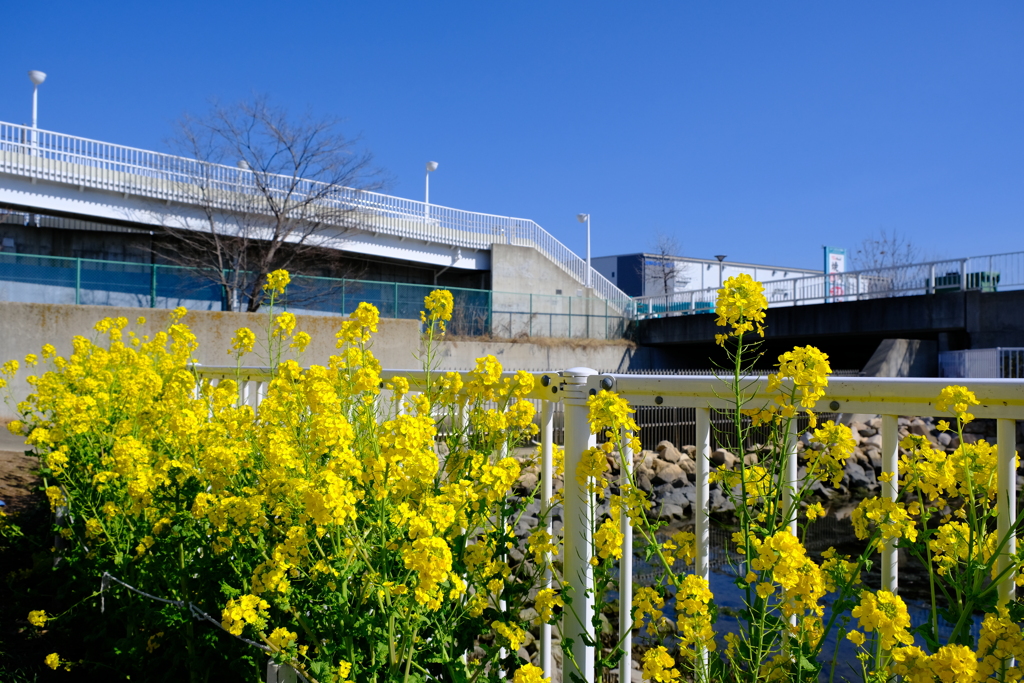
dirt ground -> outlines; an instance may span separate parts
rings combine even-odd
[[[5,504],[5,508],[9,514],[21,513],[41,503],[42,499],[38,491],[40,481],[35,471],[38,467],[38,459],[24,455],[25,446],[23,438],[10,434],[6,427],[6,423],[0,423],[0,498]]]

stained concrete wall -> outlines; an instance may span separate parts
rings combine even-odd
[[[899,339],[885,339],[879,346],[863,369],[862,374],[868,377],[938,377],[938,346],[936,341]]]
[[[169,326],[171,311],[164,309],[0,302],[0,362],[10,359],[23,360],[28,353],[39,354],[43,344],[52,343],[62,357],[71,354],[73,336],[95,337],[94,324],[104,317],[126,317],[138,335],[153,334]],[[438,352],[443,370],[467,370],[474,367],[476,357],[493,354],[509,370],[554,371],[581,366],[607,371],[626,369],[641,356],[627,342],[605,345],[581,344],[567,340],[563,343],[536,344],[529,342],[440,342]],[[190,311],[184,320],[198,337],[199,349],[195,357],[204,365],[233,365],[232,357],[227,354],[231,338],[239,327],[249,327],[259,334],[269,321],[266,313],[237,313]],[[422,352],[419,321],[383,319],[371,347],[384,368],[413,369],[420,367],[418,359]],[[297,315],[297,329],[309,332],[313,340],[299,361],[305,365],[324,364],[336,350],[335,334],[340,324],[339,317]],[[0,406],[0,420],[15,417],[15,405],[31,392],[23,378],[33,373],[23,367],[10,387],[10,400]],[[249,365],[261,365],[259,354],[255,353],[244,361]],[[147,319],[141,326],[134,323],[140,315]]]

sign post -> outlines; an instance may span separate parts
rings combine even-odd
[[[845,273],[846,259],[846,249],[824,246],[825,302],[843,301],[846,294],[842,274]]]

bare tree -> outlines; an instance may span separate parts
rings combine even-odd
[[[690,281],[681,270],[676,259],[679,255],[681,249],[677,236],[657,231],[655,235],[653,246],[654,263],[643,263],[640,267],[644,270],[639,274],[644,282],[644,295],[650,295],[658,294],[667,296],[673,294],[678,285],[684,286]],[[649,282],[652,288],[660,290],[656,292],[646,290]]]
[[[925,274],[910,266],[921,263],[926,257],[918,247],[896,229],[889,231],[882,229],[875,235],[866,237],[851,255],[851,271],[868,271],[869,278],[866,282],[869,291],[893,291],[911,288],[920,284]]]
[[[165,226],[173,244],[161,254],[175,264],[192,268],[205,280],[222,288],[227,310],[257,311],[264,301],[262,286],[268,273],[281,268],[308,274],[333,275],[342,261],[339,247],[345,233],[357,224],[353,201],[360,191],[381,189],[383,175],[372,167],[372,154],[358,149],[359,142],[338,132],[339,122],[336,118],[291,117],[285,109],[270,104],[264,96],[251,100],[228,106],[214,104],[206,115],[199,117],[186,114],[178,122],[170,144],[180,153],[203,163],[190,164],[180,184],[190,203],[199,209],[202,218]]]
[[[853,270],[889,269],[918,263],[922,260],[923,256],[918,247],[908,240],[906,236],[901,234],[895,229],[889,232],[882,228],[877,235],[870,236],[864,239],[859,247],[855,249],[851,259]]]

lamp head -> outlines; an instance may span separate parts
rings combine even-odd
[[[723,262],[727,255],[716,255],[715,257],[720,263]]]
[[[41,71],[35,70],[29,70],[28,74],[33,83],[37,86],[41,84],[46,80],[47,74]]]
[[[428,161],[426,164],[426,170],[428,173],[434,171],[438,168],[438,162],[434,161]]]
[[[589,218],[589,214],[583,213],[579,213],[577,216],[578,221],[581,223],[586,223]]]
[[[244,159],[240,159],[237,163],[237,167],[243,170],[251,170],[249,163]]]

